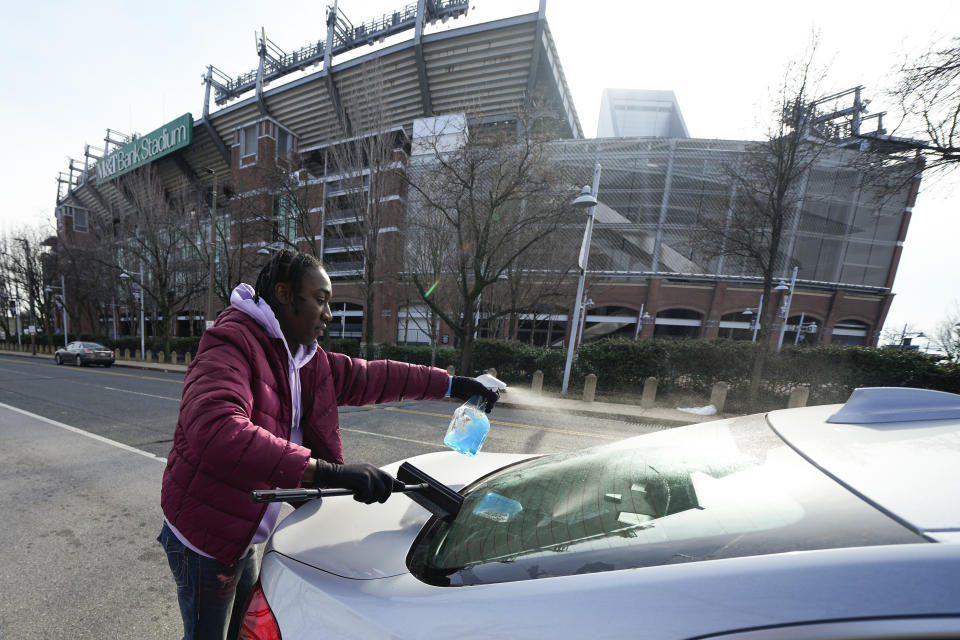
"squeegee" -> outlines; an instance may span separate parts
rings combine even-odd
[[[464,497],[408,462],[403,462],[398,471],[394,492],[406,493],[411,499],[434,515],[445,521],[450,522],[456,517],[462,505]],[[298,488],[290,489],[257,490],[250,492],[250,499],[256,503],[293,501],[293,502],[339,496],[353,496],[353,491],[346,489],[319,489]]]

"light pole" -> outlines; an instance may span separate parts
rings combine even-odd
[[[899,341],[898,350],[904,350],[905,346],[906,339],[910,338],[911,340],[914,338],[927,338],[923,331],[917,332],[907,332],[908,326],[909,325],[905,324]]]
[[[568,387],[574,351],[576,347],[577,330],[582,303],[586,269],[587,269],[592,231],[593,225],[601,172],[601,164],[595,163],[592,189],[587,186],[582,187],[581,193],[572,204],[574,208],[586,208],[588,217],[578,261],[580,271],[575,301],[573,309],[574,318],[568,324],[568,330],[569,340],[561,391],[561,395],[566,395]]]
[[[131,279],[138,287],[140,310],[140,329],[141,347],[140,354],[141,360],[145,360],[145,342],[144,319],[144,304],[143,269],[141,261],[137,275],[137,279],[133,279],[133,276],[125,270],[120,274],[120,279]]]
[[[66,307],[65,280],[63,274],[61,277],[61,285],[57,287],[53,285],[47,285],[45,289],[49,295],[54,289],[59,289],[61,297],[61,304],[63,315],[64,346],[66,348],[68,341],[67,316]]]
[[[784,304],[782,308],[782,319],[777,346],[777,352],[780,353],[784,337],[787,321],[789,315],[798,269],[795,265],[793,269],[792,276]],[[784,283],[774,289],[783,291],[788,288]]]
[[[755,343],[756,341],[763,305],[763,294],[761,293],[757,307],[747,307],[742,313],[742,315],[756,315],[752,320],[752,337],[751,342]]]
[[[209,271],[209,284],[207,306],[205,317],[205,328],[208,329],[212,327],[214,323],[213,316],[213,306],[215,282],[216,234],[217,184],[217,174],[215,170],[208,168],[204,169],[213,176],[213,187],[211,211],[211,215]]]

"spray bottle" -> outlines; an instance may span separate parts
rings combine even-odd
[[[474,395],[455,411],[448,427],[443,441],[445,445],[462,454],[472,457],[478,453],[485,440],[490,428],[489,420],[486,415],[486,401],[481,395]],[[507,384],[488,374],[484,374],[475,378],[489,389],[499,392],[506,389]]]

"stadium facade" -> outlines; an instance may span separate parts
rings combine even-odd
[[[72,160],[61,178],[57,204],[58,249],[125,242],[109,232],[130,216],[143,215],[122,176],[149,167],[168,194],[184,194],[200,229],[213,212],[226,243],[213,254],[217,273],[225,271],[228,247],[247,256],[239,275],[250,278],[259,255],[289,243],[321,255],[335,281],[334,336],[360,338],[364,317],[373,321],[376,341],[423,342],[426,336],[415,321],[423,313],[396,279],[378,284],[376,309],[367,311],[360,278],[364,258],[345,196],[355,189],[370,189],[369,169],[347,174],[332,161],[338,147],[365,136],[389,134],[392,161],[403,167],[416,140],[415,121],[468,112],[471,126],[511,126],[521,108],[533,105],[552,113],[561,124],[551,153],[573,175],[589,174],[596,162],[603,166],[590,260],[584,341],[614,334],[640,338],[670,336],[751,338],[753,326],[744,311],[758,306],[762,282],[748,265],[707,255],[705,230],[697,221],[705,206],[721,210],[735,203],[728,168],[747,152],[751,142],[689,139],[676,108],[684,136],[584,139],[541,2],[539,12],[429,34],[428,23],[466,14],[467,1],[422,1],[356,27],[335,9],[330,13],[326,39],[288,54],[261,36],[258,69],[234,78],[208,66],[202,118],[187,114],[143,136],[125,136],[108,129],[104,149],[85,148],[83,161]],[[779,276],[789,280],[794,265],[799,269],[787,325],[786,341],[875,345],[892,298],[891,292],[919,181],[909,181],[892,196],[874,198],[852,151],[837,148],[824,155],[805,181],[806,198],[787,229]],[[408,198],[401,180],[377,194],[385,205],[378,259],[392,273],[403,272],[403,230]],[[559,346],[566,340],[568,308],[531,309],[514,329],[488,324],[484,332]],[[125,290],[117,279],[115,295],[105,297],[83,331],[135,333],[134,306],[115,303]],[[176,335],[194,334],[209,295],[201,293],[177,306]],[[287,208],[283,191],[291,182],[310,213],[307,222],[295,222]],[[371,90],[372,68],[383,101],[376,117],[363,116],[364,94]],[[408,31],[413,38],[351,58],[358,48]],[[578,248],[583,227],[568,227],[554,241]],[[150,283],[152,266],[141,264],[142,276]],[[212,311],[223,307],[221,291]],[[117,265],[132,273],[138,265]],[[570,278],[570,306],[576,283]],[[782,305],[782,294],[767,303]]]

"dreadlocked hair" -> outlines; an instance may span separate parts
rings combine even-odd
[[[292,301],[294,313],[299,313],[299,298],[298,293],[301,287],[304,273],[309,269],[323,270],[322,263],[312,255],[301,253],[288,249],[283,249],[275,254],[268,263],[263,266],[256,281],[254,301],[258,302],[261,297],[271,306],[275,308],[274,290],[277,284],[284,283],[289,285],[292,293]]]

